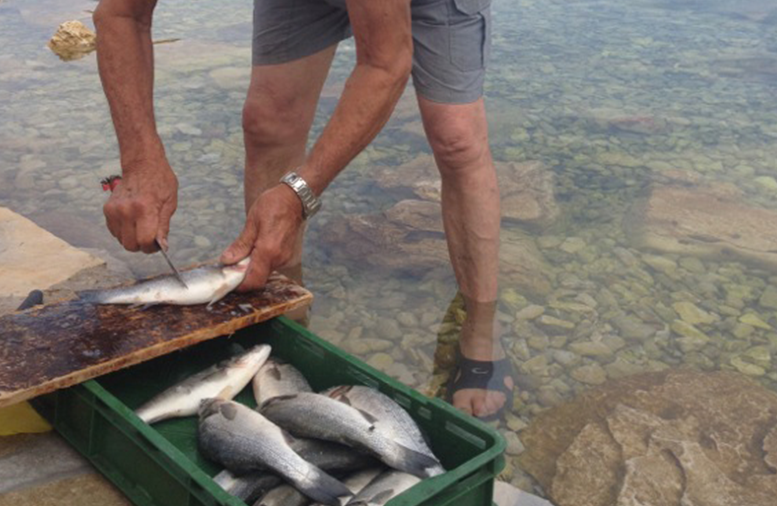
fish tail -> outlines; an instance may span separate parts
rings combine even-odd
[[[421,478],[430,477],[439,474],[442,467],[439,461],[435,458],[431,456],[411,449],[399,444],[396,444],[397,453],[396,462],[386,463],[395,468]]]
[[[301,492],[313,500],[326,505],[333,506],[340,506],[340,497],[352,496],[352,492],[342,483],[325,472],[319,469],[314,467],[303,482],[299,482],[294,484]]]

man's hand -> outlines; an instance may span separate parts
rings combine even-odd
[[[103,207],[108,228],[113,236],[128,250],[134,252],[140,250],[146,253],[152,253],[158,250],[155,240],[166,250],[171,218],[177,207],[177,194],[178,184],[177,179],[166,159],[163,158],[152,163],[143,163],[129,170],[125,168],[122,180]]]
[[[242,284],[238,287],[238,291],[247,291],[263,287],[270,273],[288,263],[294,252],[294,246],[303,226],[302,205],[294,191],[284,184],[279,184],[263,192],[253,203],[248,213],[245,226],[239,237],[222,254],[221,261],[226,264],[233,264],[250,255],[251,259],[246,277]]]

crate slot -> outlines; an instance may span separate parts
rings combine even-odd
[[[449,432],[469,442],[480,449],[485,449],[487,445],[485,440],[474,434],[465,428],[457,424],[450,421],[445,421],[445,429]]]

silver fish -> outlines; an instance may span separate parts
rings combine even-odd
[[[196,415],[202,401],[217,396],[223,399],[231,399],[241,391],[252,379],[270,354],[271,346],[262,344],[255,346],[244,353],[223,361],[193,375],[181,382],[163,391],[145,403],[136,410],[136,414],[144,421],[148,423],[153,423],[169,418]]]
[[[404,408],[392,399],[374,388],[358,385],[353,386],[343,386],[331,388],[321,393],[332,398],[345,403],[361,411],[368,413],[376,420],[375,424],[401,445],[428,456],[437,462],[436,466],[428,470],[429,476],[434,476],[444,473],[444,469],[428,445],[426,439],[417,424]]]
[[[354,496],[355,496],[369,484],[376,477],[387,469],[384,467],[372,467],[353,473],[343,480],[343,482],[351,491]],[[341,498],[341,506],[345,506],[350,501],[351,497],[346,498]],[[321,506],[320,503],[311,506]]]
[[[346,472],[371,466],[375,467],[378,463],[371,457],[341,444],[309,438],[295,438],[288,444],[298,455],[311,464],[325,471]],[[228,470],[224,470],[213,478],[224,490],[249,504],[271,489],[281,484],[281,480],[274,475],[261,471],[246,473],[237,476]],[[352,491],[354,490],[348,483],[344,484]]]
[[[405,491],[420,481],[418,477],[402,472],[394,470],[390,470],[382,473],[374,479],[355,496],[346,503],[347,506],[384,506],[389,500]]]
[[[236,472],[248,472],[265,468],[278,474],[311,499],[332,506],[339,506],[339,496],[350,496],[350,491],[342,483],[300,457],[289,445],[295,439],[257,412],[239,403],[217,399],[212,399],[203,403],[201,408],[198,435],[199,447],[204,456]]]
[[[150,306],[160,304],[185,305],[194,305],[207,303],[209,308],[237,287],[245,277],[250,259],[247,258],[233,265],[209,265],[181,272],[186,287],[173,275],[161,276],[129,286],[105,290],[87,291],[78,294],[83,301],[99,304],[125,304],[143,306]]]
[[[268,402],[261,411],[267,418],[297,436],[317,438],[341,443],[366,451],[391,467],[405,471],[418,476],[428,476],[427,468],[435,468],[439,464],[435,459],[405,447],[395,441],[375,424],[376,420],[369,414],[323,395],[306,392],[302,392],[291,396],[276,397]]]
[[[259,409],[270,400],[276,397],[291,395],[301,392],[312,392],[310,385],[301,373],[295,368],[291,364],[285,363],[276,359],[270,358],[265,363],[253,379],[252,384],[255,400]]]
[[[308,506],[311,502],[309,498],[289,484],[282,484],[266,492],[260,499],[255,502],[253,506]]]
[[[283,480],[277,476],[263,471],[256,471],[239,475],[236,475],[230,471],[225,469],[212,478],[223,489],[228,493],[248,503],[252,502],[265,493],[283,483]]]

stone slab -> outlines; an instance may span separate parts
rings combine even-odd
[[[24,297],[33,289],[44,289],[66,280],[84,269],[98,266],[104,263],[101,259],[71,246],[26,218],[4,207],[0,207],[0,298]]]

